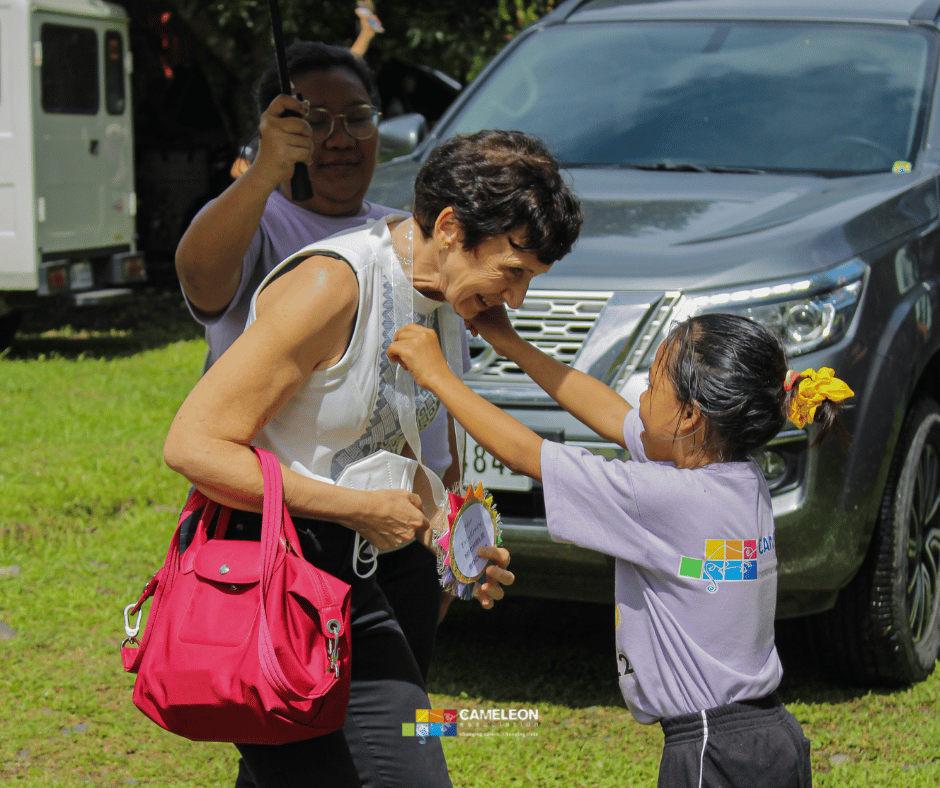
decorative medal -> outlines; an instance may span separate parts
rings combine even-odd
[[[449,529],[436,540],[439,572],[443,589],[465,600],[472,598],[473,584],[482,577],[490,561],[478,555],[479,548],[487,546],[498,546],[501,542],[499,514],[494,509],[492,496],[484,491],[482,484],[478,483],[475,489],[470,485],[464,497],[448,491],[448,498],[450,511],[447,518]]]

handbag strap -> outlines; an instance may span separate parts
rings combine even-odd
[[[252,447],[261,467],[264,485],[262,515],[262,532],[261,536],[264,557],[262,567],[272,570],[276,559],[279,541],[282,530],[286,538],[287,542],[297,555],[302,555],[296,530],[284,503],[283,496],[283,483],[280,462],[272,452],[256,447]]]
[[[193,489],[190,494],[180,515],[178,526],[171,542],[163,568],[160,573],[164,588],[164,593],[168,592],[177,574],[189,568],[199,547],[207,541],[207,529],[220,505],[207,497],[197,489]],[[180,549],[183,524],[192,516],[199,513],[199,520],[188,549],[181,556]]]
[[[261,598],[259,622],[259,660],[266,679],[280,692],[306,697],[294,688],[283,670],[277,657],[266,614],[266,605],[271,581],[281,548],[281,535],[283,531],[287,543],[298,556],[302,556],[295,527],[283,499],[283,483],[280,463],[272,453],[257,447],[252,447],[260,463],[264,481],[263,519],[261,540],[262,544]],[[322,579],[320,569],[308,564],[312,576],[320,587],[321,601],[316,607],[324,636],[334,638],[343,633],[344,619],[341,608],[341,602]],[[339,625],[328,634],[328,622],[336,621]]]

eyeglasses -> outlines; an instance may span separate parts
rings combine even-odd
[[[312,107],[307,114],[306,118],[313,131],[313,137],[316,142],[323,142],[332,135],[334,128],[334,118],[341,118],[346,131],[352,137],[359,140],[364,140],[373,136],[377,130],[377,121],[382,115],[375,107],[367,104],[352,106],[344,113],[335,115],[325,108],[319,107]]]

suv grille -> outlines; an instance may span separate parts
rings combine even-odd
[[[516,331],[525,339],[555,359],[570,364],[576,357],[598,316],[611,296],[612,292],[529,291],[520,309],[507,309],[510,319]],[[523,372],[513,363],[499,356],[482,338],[470,336],[469,340],[472,365],[469,375],[484,380],[502,379],[506,380],[527,379]]]

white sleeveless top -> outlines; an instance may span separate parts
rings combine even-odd
[[[363,228],[357,228],[308,245],[283,261],[265,278],[252,298],[246,327],[256,320],[256,295],[291,262],[319,253],[346,260],[356,274],[359,288],[359,306],[352,336],[343,357],[329,369],[314,371],[257,435],[252,444],[272,451],[287,468],[310,478],[335,484],[345,467],[381,449],[399,455],[406,442],[393,405],[395,366],[385,355],[396,331],[392,285],[393,266],[401,270],[393,248],[389,223],[407,217],[387,216]],[[443,321],[460,321],[450,305],[429,299],[412,289],[416,321],[434,329],[440,337],[454,334],[452,330],[442,330]],[[417,427],[420,431],[430,424],[441,405],[435,396],[415,386]]]

